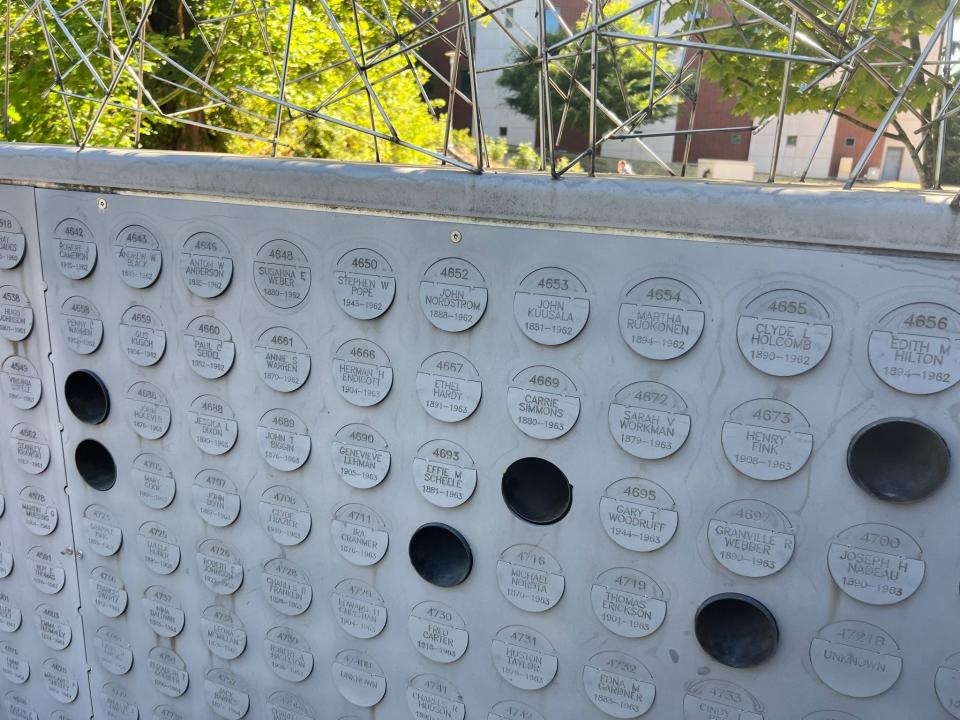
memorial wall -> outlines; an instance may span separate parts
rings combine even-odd
[[[8,441],[0,448],[0,684],[8,718],[147,720],[271,718],[278,720],[562,720],[642,717],[663,720],[922,720],[960,718],[960,564],[956,530],[960,486],[950,453],[960,448],[960,295],[955,257],[918,251],[915,237],[899,252],[760,239],[629,230],[589,231],[573,218],[550,225],[395,212],[385,196],[382,210],[232,199],[0,185],[0,420]]]

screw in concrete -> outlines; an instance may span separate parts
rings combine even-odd
[[[451,233],[450,238],[453,243],[459,243],[462,239],[462,234],[459,230],[455,230]]]

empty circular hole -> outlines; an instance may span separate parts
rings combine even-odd
[[[78,444],[75,453],[75,460],[78,471],[85,482],[93,488],[100,491],[106,491],[112,488],[116,481],[117,474],[115,461],[107,448],[98,441],[91,439],[85,439]]]
[[[68,406],[73,414],[81,421],[88,424],[100,424],[107,418],[110,408],[109,393],[104,383],[96,374],[87,370],[77,370],[68,375],[64,387],[65,398]]]
[[[472,552],[467,541],[459,531],[447,525],[439,523],[428,523],[417,529],[411,538],[409,545],[410,561],[417,572],[425,581],[440,587],[453,587],[465,581],[472,570],[473,560]]]
[[[558,522],[566,515],[572,504],[573,489],[564,473],[554,464],[544,459],[536,457],[527,457],[514,462],[505,471],[502,480],[502,495],[507,506],[516,516],[530,523],[544,525]]]
[[[698,608],[695,619],[695,634],[700,645],[712,658],[729,667],[738,668],[752,667],[769,659],[776,651],[779,641],[779,629],[775,618],[763,604],[749,596],[733,593],[724,593],[709,598]]]
[[[885,501],[903,503],[918,501],[931,495],[946,481],[950,464],[950,450],[939,432],[921,422],[905,418],[894,418],[879,421],[866,426],[855,435],[848,448],[847,465],[851,476],[858,486],[871,495]]]

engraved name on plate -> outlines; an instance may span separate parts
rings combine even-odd
[[[235,522],[240,512],[241,500],[237,486],[230,478],[220,471],[215,469],[206,469],[201,471],[196,475],[191,489],[194,506],[197,512],[205,522],[216,527],[226,527]]]
[[[50,535],[56,528],[58,524],[58,512],[56,507],[45,491],[35,486],[26,486],[19,492],[18,503],[21,520],[28,531],[35,535],[42,536]]]
[[[94,504],[88,506],[84,511],[82,521],[83,535],[87,546],[94,552],[102,557],[110,557],[119,551],[122,541],[122,531],[109,509],[101,505]]]
[[[309,457],[311,446],[311,439],[305,423],[293,412],[283,409],[273,409],[261,416],[257,429],[257,439],[261,457],[273,468],[286,472],[296,470],[303,466]]]
[[[607,487],[602,496],[599,505],[601,523],[608,536],[621,547],[638,552],[650,552],[665,546],[673,537],[677,530],[679,517],[673,497],[658,484],[643,478],[624,478],[613,483]]]
[[[290,627],[282,626],[272,628],[267,632],[264,642],[264,655],[268,666],[278,677],[289,682],[300,682],[306,679],[312,673],[314,665],[314,656],[306,639]]]
[[[451,663],[460,659],[468,649],[469,637],[465,622],[456,610],[442,603],[434,601],[422,601],[411,610],[408,620],[408,632],[412,643],[419,653],[430,660],[440,663]]]
[[[230,595],[237,591],[242,583],[244,575],[244,571],[238,554],[229,546],[220,540],[212,538],[206,538],[199,543],[196,554],[196,560],[201,580],[208,589],[220,595]]]
[[[173,698],[182,696],[187,690],[189,678],[185,662],[176,652],[169,648],[157,646],[150,649],[148,656],[148,668],[154,688],[162,694]]]
[[[370,320],[382,316],[389,308],[394,300],[396,289],[396,279],[391,265],[379,252],[366,248],[358,248],[348,252],[339,258],[334,273],[334,294],[337,305],[351,317],[360,320]]]
[[[154,384],[146,381],[136,381],[127,389],[125,407],[127,421],[131,428],[141,437],[148,440],[156,440],[164,436],[170,428],[172,413],[169,400],[164,392]]]
[[[69,646],[72,640],[72,628],[66,616],[58,609],[48,604],[40,604],[36,609],[34,615],[34,623],[39,636],[45,646],[54,650],[62,650]]]
[[[48,694],[57,701],[63,704],[70,704],[76,699],[79,693],[79,683],[66,665],[56,658],[49,658],[42,663],[41,673]]]
[[[9,440],[17,465],[25,472],[32,475],[37,475],[45,471],[49,465],[51,457],[50,449],[46,437],[38,427],[30,423],[22,422],[15,425],[10,431]]]
[[[516,688],[523,690],[537,690],[545,687],[551,683],[556,675],[558,667],[558,659],[556,651],[551,642],[540,632],[532,628],[520,625],[510,625],[499,630],[493,639],[491,652],[494,666],[503,679]]]
[[[785,479],[799,472],[807,462],[813,450],[814,438],[806,417],[794,406],[776,399],[762,398],[746,402],[733,409],[724,420],[721,433],[722,446],[727,459],[738,471],[756,480],[771,481]]]
[[[118,272],[123,282],[135,289],[144,289],[155,283],[160,274],[162,266],[162,254],[159,241],[150,230],[140,225],[130,225],[120,231],[113,242],[113,257]]]
[[[2,386],[3,394],[10,404],[19,409],[26,410],[32,409],[39,403],[42,392],[42,383],[38,372],[32,363],[27,359],[18,355],[11,355],[5,359],[0,367],[0,386]]]
[[[280,545],[291,546],[297,545],[305,540],[309,533],[312,525],[312,517],[306,502],[300,494],[287,486],[278,485],[269,488],[263,492],[259,503],[258,512],[261,525],[265,532]]]
[[[207,704],[216,715],[224,720],[240,720],[249,712],[250,702],[249,693],[245,683],[233,673],[225,669],[215,668],[208,671],[204,678],[204,694]]]
[[[145,590],[141,599],[141,606],[147,623],[154,632],[162,637],[173,638],[181,633],[185,625],[186,617],[182,604],[175,594],[165,587],[158,585],[152,585]]]
[[[424,410],[434,418],[443,422],[458,422],[467,418],[474,413],[480,402],[482,391],[480,376],[474,365],[463,356],[452,352],[445,351],[431,354],[422,362],[416,378],[417,395]]]
[[[34,318],[34,313],[26,294],[18,288],[12,285],[1,285],[0,290],[0,335],[12,342],[20,342],[29,336],[33,328]]]
[[[19,685],[26,683],[30,676],[30,667],[27,658],[22,656],[16,646],[7,641],[0,641],[0,671],[5,679],[12,683]]]
[[[95,236],[88,227],[78,219],[68,218],[59,222],[53,231],[53,238],[56,243],[56,257],[57,265],[63,275],[71,280],[79,280],[88,276],[93,272],[97,259],[97,248]]]
[[[498,585],[505,598],[512,604],[520,609],[532,612],[543,612],[555,606],[560,600],[564,592],[565,582],[561,567],[554,557],[541,548],[526,544],[517,544],[508,548],[501,553],[496,570]]]
[[[909,534],[894,526],[877,523],[867,523],[851,527],[843,531],[831,541],[828,551],[828,567],[837,586],[852,598],[871,605],[892,605],[903,601],[915,593],[922,583],[925,573],[925,564],[921,547]]]
[[[473,459],[463,447],[451,441],[438,439],[429,442],[420,447],[413,462],[413,473],[416,486],[423,497],[432,504],[444,508],[457,507],[469,500],[477,486],[477,473]]]
[[[189,433],[199,449],[208,454],[221,455],[231,450],[237,440],[238,426],[234,412],[226,402],[213,395],[201,395],[192,402],[188,414]]]
[[[200,620],[200,626],[201,636],[206,647],[213,655],[225,660],[232,660],[240,656],[246,647],[247,637],[245,629],[241,620],[231,609],[213,604],[203,610]]]
[[[5,592],[0,591],[0,630],[9,633],[14,633],[19,629],[22,621],[22,614],[20,609],[9,595]]]
[[[652,460],[665,458],[677,452],[686,441],[690,431],[691,419],[687,411],[687,405],[679,393],[669,386],[654,381],[641,381],[627,385],[616,393],[609,407],[608,418],[609,429],[618,445],[628,453],[641,459]]]
[[[585,691],[592,703],[608,716],[623,719],[641,717],[649,711],[655,699],[656,689],[650,672],[639,660],[631,655],[616,651],[605,651],[596,654],[584,665],[582,678]]]
[[[311,270],[309,262],[302,249],[295,243],[282,239],[275,239],[268,242],[259,249],[253,264],[254,282],[262,298],[271,305],[281,309],[291,309],[301,304],[306,298],[311,286]]]
[[[885,630],[865,622],[849,620],[832,623],[820,629],[811,641],[810,656],[813,669],[822,682],[840,694],[856,698],[866,698],[879,695],[888,690],[896,683],[901,673],[903,662],[898,644]]]
[[[762,705],[748,692],[741,687],[726,681],[725,680],[698,680],[688,685],[683,701],[683,720],[714,720],[721,718],[732,720],[764,720]]]
[[[175,571],[179,565],[181,557],[180,549],[170,529],[156,521],[147,521],[140,526],[138,533],[137,542],[142,560],[147,567],[158,574],[167,575]]]
[[[741,308],[737,328],[738,345],[745,359],[755,368],[769,375],[780,377],[791,377],[807,372],[819,364],[827,354],[833,338],[832,315],[825,305],[808,293],[794,288],[780,288],[764,292],[744,302]]]
[[[545,720],[544,716],[533,708],[521,702],[512,700],[497,702],[490,710],[487,716],[487,720]]]
[[[60,322],[61,330],[67,345],[74,352],[81,355],[88,355],[94,353],[100,346],[103,338],[104,330],[100,312],[92,302],[82,296],[73,296],[66,299],[60,309]]]
[[[370,341],[362,339],[353,339],[344,343],[337,348],[332,364],[335,386],[343,398],[355,406],[368,407],[380,403],[387,395],[392,387],[393,371],[388,357],[381,347]]]
[[[529,273],[520,283],[514,297],[514,316],[523,333],[537,343],[550,346],[560,345],[571,340],[581,332],[586,324],[590,310],[590,303],[585,286],[578,277],[566,269],[554,267],[544,267]]]
[[[422,674],[416,676],[409,681],[406,690],[407,705],[414,720],[464,720],[466,713],[466,707],[461,692],[450,682],[433,674]]]
[[[166,334],[160,316],[151,309],[141,305],[134,305],[127,309],[121,317],[121,322],[119,328],[119,337],[122,349],[129,360],[138,366],[145,367],[154,365],[160,361],[164,354],[166,347]]]
[[[231,282],[233,271],[233,262],[229,247],[221,238],[209,232],[198,232],[186,239],[181,250],[179,267],[181,276],[188,290],[199,297],[207,299],[217,297],[227,289]]]
[[[358,489],[368,489],[374,487],[384,480],[390,468],[391,456],[387,442],[380,433],[368,425],[362,424],[351,424],[343,427],[338,431],[332,444],[333,463],[341,479],[349,485]]]
[[[275,326],[266,330],[258,337],[254,351],[257,370],[260,377],[267,386],[279,392],[292,392],[303,386],[309,375],[311,367],[311,356],[305,342],[298,333],[284,326]]]
[[[335,546],[340,554],[351,563],[362,566],[374,565],[382,559],[387,550],[389,539],[386,525],[378,513],[367,506],[357,503],[348,503],[337,508],[331,523],[331,530]]]
[[[772,575],[783,569],[792,559],[796,544],[795,531],[786,515],[773,505],[754,499],[745,499],[728,503],[719,508],[709,520],[707,531],[709,548],[719,563],[732,572],[743,577],[757,578]]]
[[[98,629],[94,637],[93,646],[98,660],[103,669],[112,674],[120,676],[129,672],[133,665],[134,656],[131,643],[114,628],[103,626]]]
[[[953,654],[941,663],[935,674],[935,689],[937,697],[944,709],[954,718],[960,718],[960,654]]]
[[[386,692],[386,680],[384,672],[373,658],[364,652],[353,650],[344,650],[336,655],[332,667],[334,685],[343,697],[350,703],[359,707],[373,707],[381,701]]]
[[[870,364],[880,379],[890,387],[909,394],[922,395],[933,394],[954,386],[960,379],[960,312],[951,307],[932,302],[917,302],[891,310],[876,323],[869,336],[868,353]]]
[[[645,637],[657,631],[665,620],[667,609],[667,597],[661,586],[647,574],[630,568],[619,567],[607,570],[599,574],[591,588],[591,602],[594,613],[603,625],[614,634],[628,638],[638,638]]]
[[[0,210],[0,269],[8,270],[16,267],[23,259],[26,248],[26,239],[20,224],[10,213]]]
[[[361,580],[349,578],[338,583],[331,594],[331,603],[334,617],[341,628],[351,636],[362,639],[370,639],[380,634],[386,625],[388,615],[384,599],[373,586]]]
[[[158,455],[151,453],[142,453],[135,458],[132,464],[130,472],[131,482],[140,501],[149,508],[160,510],[166,508],[173,502],[176,492],[176,483],[172,471],[166,461]]]
[[[93,569],[90,573],[88,580],[88,585],[93,595],[93,603],[97,610],[106,617],[115,618],[123,614],[127,607],[128,595],[124,584],[121,578],[107,567],[101,566]]]
[[[700,296],[686,283],[671,277],[655,277],[643,281],[626,291],[621,300],[618,319],[621,336],[632,350],[643,357],[654,360],[670,360],[681,356],[691,350],[701,337],[705,323],[705,314]]]
[[[303,614],[310,606],[313,596],[313,589],[309,578],[305,570],[296,563],[281,557],[268,560],[263,564],[262,575],[263,590],[269,604],[277,611],[288,616],[295,616]]]
[[[233,365],[236,351],[231,332],[223,322],[209,314],[194,318],[187,326],[183,335],[183,347],[190,368],[200,376],[206,379],[217,379],[227,374]]]
[[[104,684],[100,691],[100,702],[109,720],[139,720],[140,712],[135,700],[126,689],[114,682],[109,682]]]
[[[266,701],[269,720],[317,720],[317,714],[314,708],[300,696],[285,690],[277,690],[268,693]]]
[[[536,439],[556,439],[570,431],[579,417],[581,402],[578,388],[566,374],[550,366],[538,365],[522,370],[514,376],[507,390],[507,407],[512,421],[525,434]]]
[[[462,332],[474,326],[481,319],[487,306],[488,294],[485,278],[473,264],[463,259],[450,257],[436,261],[427,268],[420,283],[419,296],[421,309],[430,323],[439,329],[449,332]]]

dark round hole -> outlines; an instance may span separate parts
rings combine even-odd
[[[115,461],[107,448],[98,441],[91,439],[85,439],[78,444],[75,453],[75,460],[78,471],[85,482],[93,488],[100,491],[106,491],[112,488],[116,481],[117,474]]]
[[[706,600],[697,611],[695,619],[695,634],[700,645],[712,658],[727,666],[735,668],[746,668],[755,666],[773,657],[779,642],[779,629],[775,618],[764,605],[749,596],[733,593],[717,594]]]
[[[507,506],[516,516],[530,523],[544,525],[559,522],[568,512],[572,504],[573,489],[564,473],[551,462],[537,457],[528,457],[516,461],[507,468],[502,479],[502,495]]]
[[[67,404],[73,414],[81,421],[88,424],[101,424],[107,417],[110,410],[110,400],[107,388],[100,378],[94,373],[86,370],[78,370],[70,373],[65,382],[64,391]]]
[[[858,486],[871,495],[885,501],[903,503],[919,501],[934,493],[947,479],[950,463],[950,450],[939,432],[921,422],[905,418],[894,418],[879,421],[866,426],[858,432],[850,443],[847,454],[847,466],[850,474]]]
[[[425,581],[440,587],[453,587],[465,581],[471,572],[473,564],[472,552],[467,541],[459,531],[447,525],[439,523],[428,523],[417,529],[411,538],[409,545],[410,561],[417,572]]]

